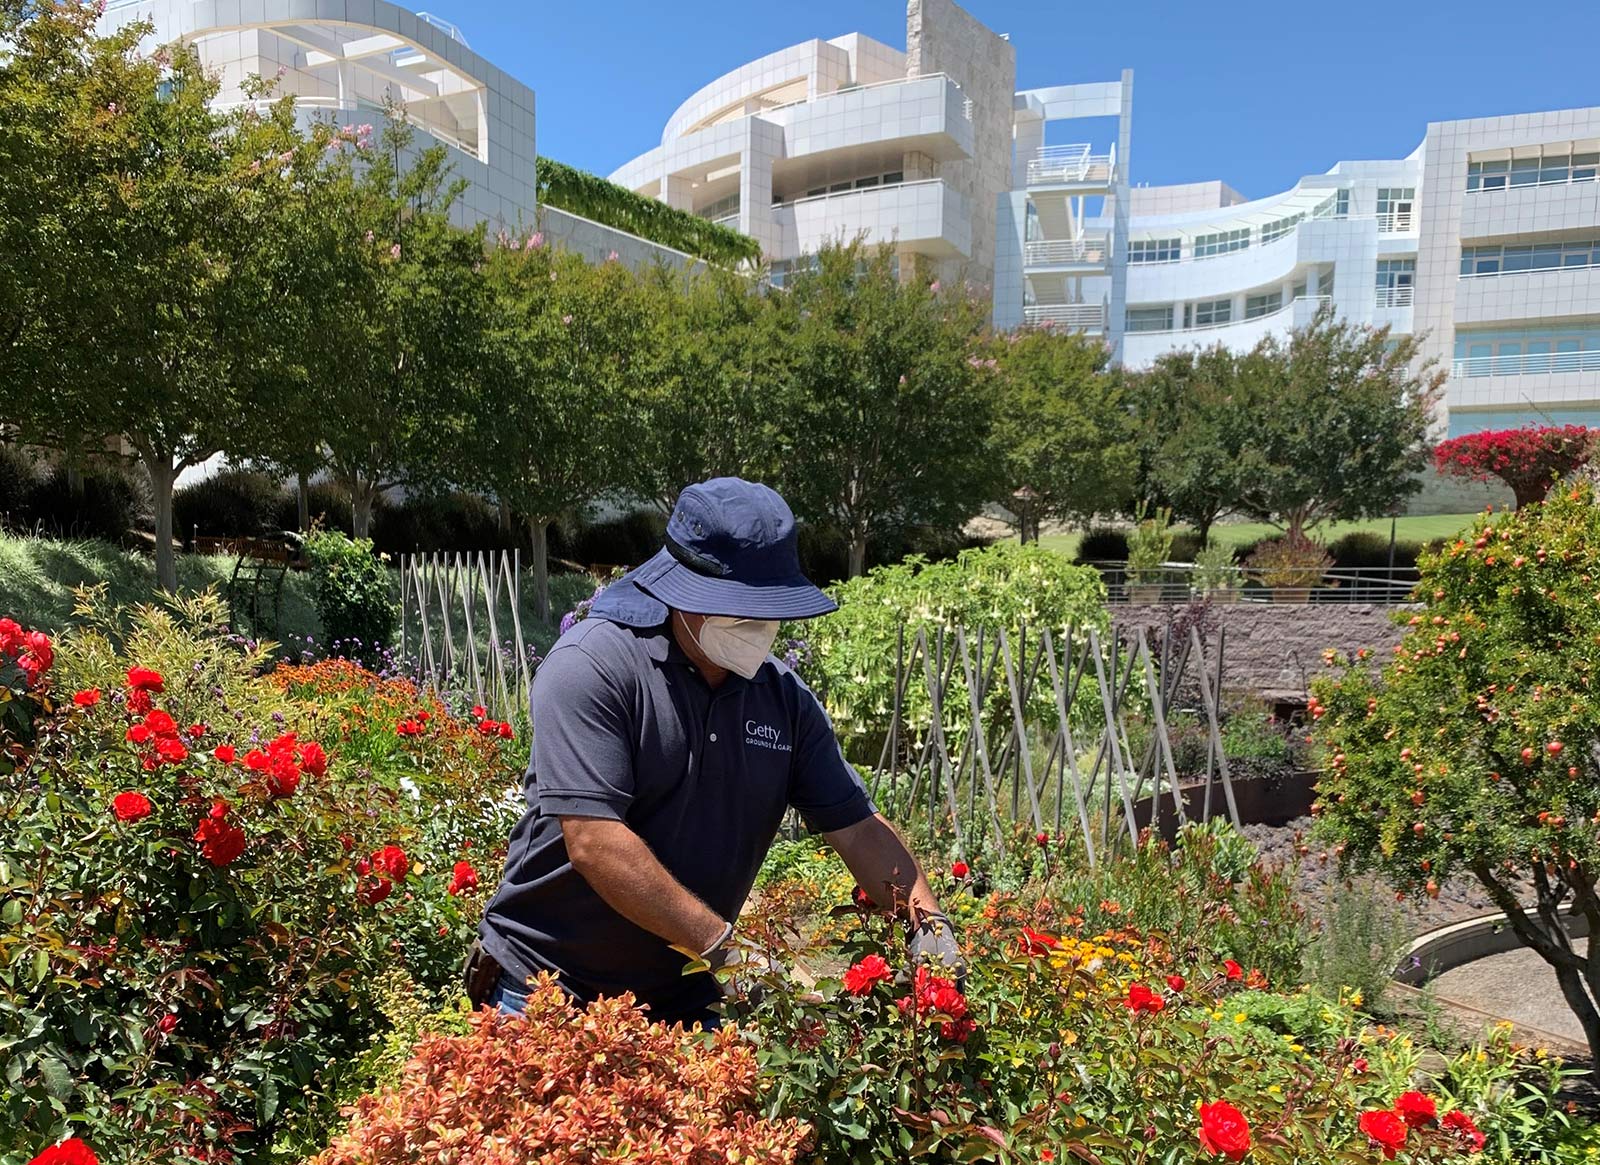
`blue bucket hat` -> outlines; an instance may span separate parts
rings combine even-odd
[[[836,611],[838,605],[802,575],[798,560],[796,524],[792,511],[778,493],[765,485],[725,476],[684,488],[668,521],[664,548],[628,576],[638,588],[668,607],[691,613],[759,619],[803,619]]]

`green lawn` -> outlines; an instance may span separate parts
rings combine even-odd
[[[1453,535],[1470,526],[1479,515],[1475,513],[1400,517],[1395,524],[1397,540],[1423,542]],[[1245,522],[1229,522],[1213,527],[1213,537],[1231,545],[1237,546],[1279,533],[1278,529],[1265,523]],[[1381,518],[1361,521],[1328,523],[1317,528],[1314,536],[1329,542],[1351,532],[1368,531],[1387,538],[1390,528],[1390,518]],[[1041,544],[1071,556],[1076,553],[1080,531],[1041,536]]]

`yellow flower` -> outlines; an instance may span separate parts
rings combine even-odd
[[[1247,1017],[1244,1012],[1239,1012],[1234,1015],[1233,1020],[1237,1024],[1242,1024],[1246,1022]]]
[[[1357,989],[1350,997],[1349,1003],[1354,1007],[1361,1007],[1363,1003],[1363,994]]]
[[[1304,1051],[1303,1045],[1296,1043],[1290,1045],[1290,1050],[1296,1053],[1300,1053]]]
[[[1268,1086],[1267,1090],[1270,1094],[1281,1095],[1281,1087],[1275,1084]]]

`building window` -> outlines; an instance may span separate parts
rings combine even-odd
[[[1416,262],[1414,258],[1380,259],[1377,264],[1376,285],[1376,307],[1403,307],[1412,305]]]
[[[1292,289],[1292,299],[1302,299],[1307,297],[1308,289],[1308,283],[1303,281],[1294,285]]]
[[[1413,229],[1413,210],[1415,198],[1415,188],[1379,188],[1377,192],[1377,212],[1380,232],[1407,232]]]
[[[1347,218],[1349,213],[1350,193],[1349,188],[1340,188],[1330,194],[1312,210],[1311,217],[1315,219],[1328,218]]]
[[[1167,239],[1149,239],[1131,240],[1129,244],[1129,263],[1162,263],[1179,261],[1181,254],[1181,241],[1178,237]]]
[[[1600,172],[1600,153],[1592,151],[1574,151],[1570,145],[1554,145],[1541,148],[1536,156],[1488,160],[1469,160],[1466,189],[1470,192],[1502,190],[1513,187],[1595,181]]]
[[[1263,225],[1260,229],[1260,243],[1265,245],[1290,234],[1306,216],[1302,213],[1272,221]]]
[[[1204,327],[1231,322],[1232,316],[1232,302],[1230,298],[1211,301],[1201,301],[1185,305],[1184,324],[1185,329]]]
[[[1461,276],[1484,276],[1563,268],[1583,268],[1600,266],[1600,239],[1569,242],[1547,242],[1510,246],[1465,247],[1462,251],[1460,270]]]
[[[1245,249],[1250,246],[1250,228],[1243,228],[1236,230],[1196,236],[1193,245],[1193,257],[1199,258],[1223,254]]]
[[[1161,305],[1162,306],[1131,308],[1127,309],[1125,331],[1130,332],[1159,332],[1172,330],[1174,314],[1173,304]]]
[[[695,212],[698,216],[706,219],[715,220],[740,213],[740,192],[735,192],[717,200],[703,207]]]
[[[1249,320],[1272,314],[1282,309],[1283,302],[1281,289],[1273,292],[1248,296],[1246,297],[1244,318]]]
[[[1453,376],[1459,377],[1600,371],[1600,326],[1591,325],[1553,329],[1457,331],[1455,343]]]

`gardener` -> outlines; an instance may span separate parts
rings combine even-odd
[[[717,969],[740,958],[732,928],[787,808],[791,807],[838,852],[858,882],[882,906],[898,909],[906,919],[911,962],[936,961],[954,975],[963,969],[953,932],[907,847],[870,801],[854,769],[845,761],[823,708],[797,675],[769,654],[781,620],[818,617],[837,606],[800,573],[794,518],[787,504],[770,487],[723,477],[684,489],[669,520],[664,550],[602,592],[586,618],[564,634],[540,667],[531,694],[533,749],[524,784],[527,809],[510,838],[504,880],[489,905],[467,971],[472,1000],[520,1012],[530,976],[549,971],[581,1003],[630,991],[662,1022],[717,1022],[713,1008],[736,975],[685,974],[690,951]]]

